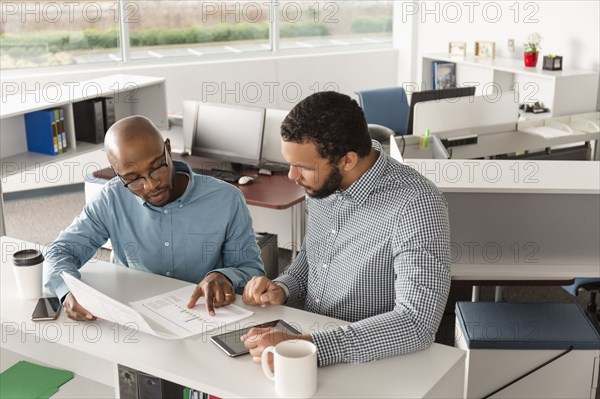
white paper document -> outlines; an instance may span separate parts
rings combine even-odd
[[[117,301],[98,291],[74,277],[63,272],[62,277],[68,287],[81,306],[100,319],[106,320],[130,327],[133,323],[140,331],[166,339],[180,339],[210,331],[241,320],[255,313],[234,304],[215,309],[215,316],[209,316],[206,310],[203,296],[192,309],[187,308],[187,304],[196,286],[190,285],[161,295],[130,303],[131,307]],[[152,328],[151,323],[157,326]]]
[[[544,138],[548,139],[557,137],[568,136],[572,135],[572,132],[551,127],[543,126],[534,127],[523,130],[525,132],[538,135]]]

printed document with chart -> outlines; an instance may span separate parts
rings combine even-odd
[[[160,295],[134,302],[128,306],[98,291],[69,274],[63,272],[62,277],[68,287],[81,306],[100,319],[111,321],[129,327],[133,326],[143,332],[166,339],[180,339],[211,331],[241,320],[253,314],[253,312],[233,304],[215,309],[215,316],[209,316],[205,307],[204,297],[200,298],[193,308],[187,308],[187,304],[196,286],[191,285]]]

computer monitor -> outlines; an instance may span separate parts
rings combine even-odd
[[[427,101],[438,101],[445,99],[460,97],[473,96],[475,95],[475,86],[466,86],[468,87],[452,88],[448,88],[436,90],[428,90],[417,92],[413,92],[411,96],[411,103],[409,113],[407,129],[406,134],[413,134],[414,108],[417,103]]]
[[[283,165],[287,166],[287,162],[283,157],[281,151],[281,124],[290,111],[286,110],[266,109],[265,122],[263,138],[262,161],[265,166],[279,165]]]
[[[209,103],[185,101],[183,119],[184,135],[191,135],[191,155],[209,158],[217,161],[230,162],[234,168],[244,165],[258,166],[260,164],[265,116],[265,108],[214,103]]]

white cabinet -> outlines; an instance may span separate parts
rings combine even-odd
[[[540,101],[551,111],[545,116],[557,116],[595,111],[598,103],[598,91],[599,73],[595,71],[586,71],[571,69],[565,69],[561,71],[551,71],[543,70],[541,66],[542,62],[541,55],[536,68],[524,66],[523,60],[508,58],[485,59],[472,56],[458,56],[446,54],[430,54],[422,56],[421,75],[420,81],[425,86],[422,90],[431,89],[433,61],[443,61],[456,63],[456,80],[458,86],[476,86],[476,95],[485,95],[490,96],[490,101],[494,101],[497,94],[492,94],[494,89],[503,96],[508,95],[513,97],[516,103]]]
[[[130,115],[142,115],[148,117],[160,129],[168,129],[168,121],[166,99],[166,86],[164,78],[130,75],[112,75],[93,80],[41,86],[37,92],[25,92],[3,93],[2,104],[0,108],[0,157],[2,184],[2,192],[9,192],[84,182],[83,177],[94,170],[90,168],[104,168],[109,165],[101,151],[103,145],[76,141],[73,110],[73,103],[100,97],[114,97],[115,115],[117,120]],[[28,151],[25,127],[24,115],[30,112],[61,107],[64,111],[68,148],[61,154],[52,156]]]

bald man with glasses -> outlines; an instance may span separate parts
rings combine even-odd
[[[264,275],[264,269],[252,227],[252,221],[243,196],[236,187],[211,177],[196,175],[186,163],[172,160],[169,139],[165,140],[150,120],[141,116],[131,116],[118,121],[107,131],[104,142],[108,161],[117,176],[107,183],[96,197],[84,207],[83,211],[72,223],[49,247],[46,254],[44,283],[63,303],[68,317],[75,320],[90,320],[96,317],[78,304],[59,274],[64,271],[80,279],[79,269],[91,259],[99,248],[110,238],[116,262],[126,267],[184,280],[198,285],[187,306],[193,307],[199,298],[205,296],[207,313],[214,315],[216,308],[230,304],[235,300],[235,293],[242,293],[245,285],[252,277]]]

